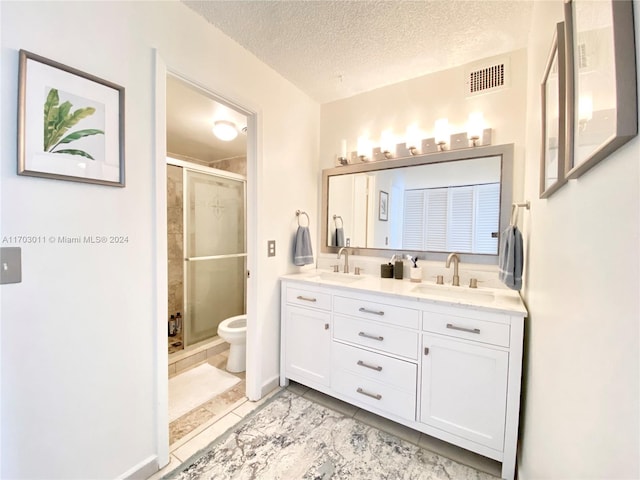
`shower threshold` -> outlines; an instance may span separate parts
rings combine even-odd
[[[217,336],[209,339],[174,353],[168,355],[168,364],[170,377],[179,373],[184,370],[205,362],[214,356],[224,351],[229,349],[229,344],[219,337]]]

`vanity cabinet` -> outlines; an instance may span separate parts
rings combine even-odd
[[[461,341],[435,335],[423,334],[424,356],[422,363],[420,422],[448,432],[497,450],[502,450],[504,438],[504,417],[507,387],[508,353],[465,341]]]
[[[325,386],[330,386],[331,354],[331,296],[325,293],[297,288],[288,288],[286,294],[286,306],[283,312],[285,316],[283,323],[286,327],[283,330],[282,343],[288,347],[282,350],[282,365],[286,376],[302,383],[311,382]]]
[[[431,301],[397,293],[398,283],[391,283],[395,293],[386,295],[335,286],[317,285],[285,279],[282,283],[281,385],[285,386],[290,379],[429,435],[501,462],[503,478],[514,479],[520,396],[520,383],[525,309],[518,298],[505,310],[458,305],[442,301]]]

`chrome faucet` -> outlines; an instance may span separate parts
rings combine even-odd
[[[458,273],[459,261],[460,261],[457,253],[454,252],[450,254],[449,255],[446,261],[446,268],[450,267],[451,260],[455,261],[454,262],[454,272],[452,281],[452,285],[455,286],[459,286],[459,271]]]
[[[348,265],[349,253],[347,247],[342,247],[338,252],[337,258],[340,259],[341,257],[343,250],[345,254],[344,273],[349,273],[349,263]]]

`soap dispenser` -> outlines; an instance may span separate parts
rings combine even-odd
[[[397,279],[403,279],[403,270],[404,264],[402,258],[402,256],[395,255],[391,258],[395,259],[394,270],[394,278]]]

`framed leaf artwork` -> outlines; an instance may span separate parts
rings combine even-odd
[[[124,152],[124,88],[115,84],[21,49],[19,57],[18,146],[18,174],[31,176],[123,187],[125,183]]]

